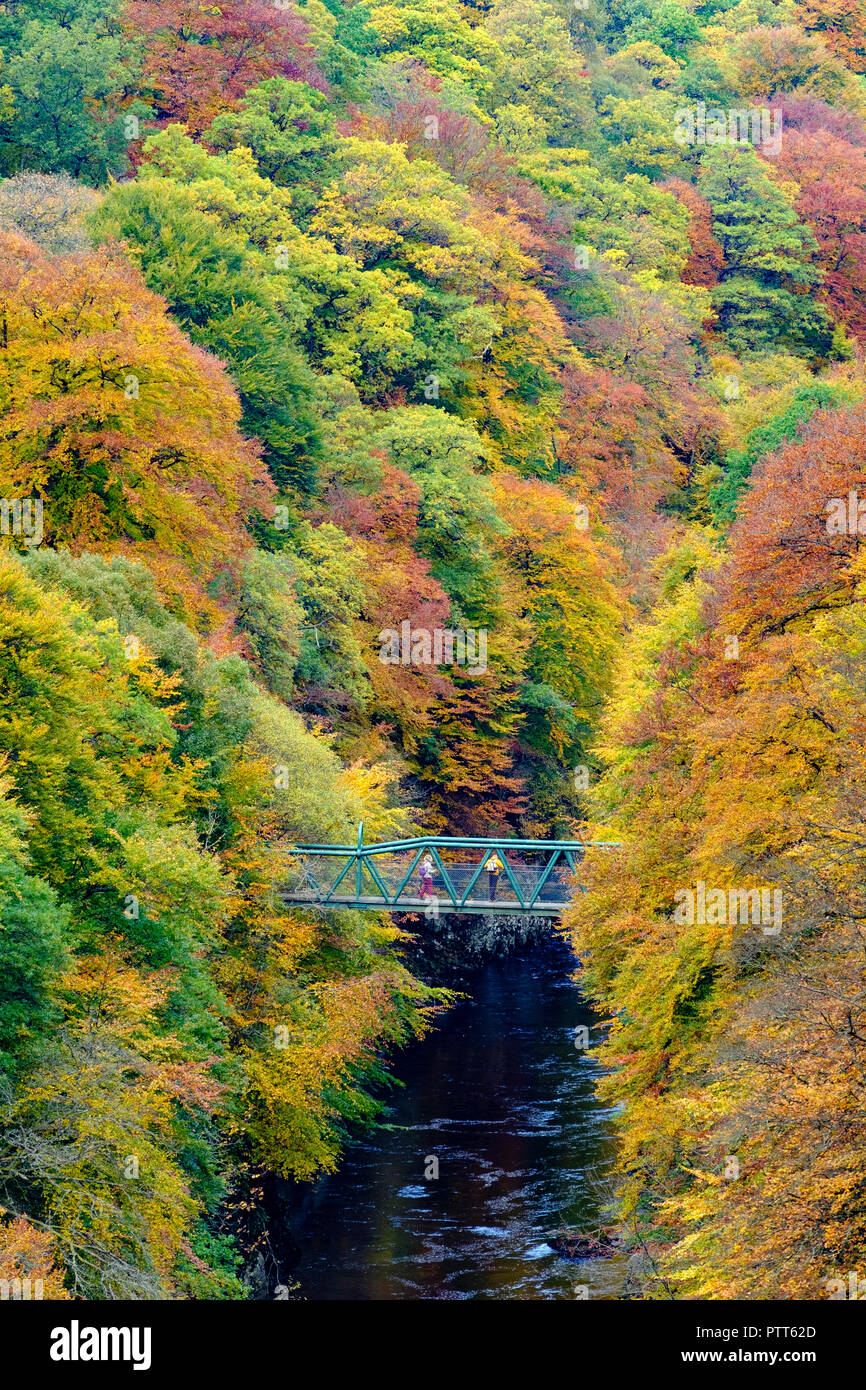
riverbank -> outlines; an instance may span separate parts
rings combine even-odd
[[[430,985],[442,985],[456,989],[468,987],[474,975],[492,960],[507,958],[514,953],[561,939],[549,918],[529,916],[442,913],[433,920],[407,916],[396,921],[413,936],[404,951],[404,958],[413,975]]]

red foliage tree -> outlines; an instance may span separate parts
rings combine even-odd
[[[853,534],[827,525],[834,513],[828,508],[832,498],[843,500],[847,506],[851,491],[866,499],[866,406],[860,404],[849,410],[823,410],[815,414],[799,439],[767,458],[755,473],[739,519],[731,531],[730,544],[734,559],[725,571],[720,589],[733,631],[752,632],[762,636],[787,630],[806,616],[850,601],[857,577],[850,566],[862,542],[855,523]]]
[[[307,28],[294,6],[285,9],[256,0],[223,0],[219,6],[201,6],[190,0],[128,0],[123,16],[130,29],[147,40],[143,86],[161,122],[184,120],[192,133],[199,133],[209,125],[217,113],[240,99],[247,89],[268,78],[278,76],[304,81],[325,91],[327,84],[315,64],[315,52],[307,37]]]
[[[684,283],[709,287],[718,283],[720,272],[724,264],[724,254],[722,246],[712,231],[712,215],[710,205],[694,186],[681,179],[671,178],[664,185],[690,213],[688,232],[691,251],[681,277]]]
[[[856,146],[866,146],[866,125],[861,117],[851,111],[833,107],[818,98],[782,96],[779,100],[782,116],[783,131],[787,132],[794,129],[807,133],[825,130]]]
[[[824,273],[824,290],[832,312],[862,341],[866,341],[866,167],[866,149],[826,129],[807,131],[788,129],[785,134],[778,162],[780,171],[800,185],[796,205],[799,215],[813,227],[820,249],[820,263]]]

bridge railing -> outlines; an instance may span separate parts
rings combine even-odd
[[[427,909],[432,895],[441,910],[533,913],[556,916],[567,904],[575,887],[573,875],[587,848],[616,848],[615,842],[551,841],[498,838],[434,836],[364,845],[361,826],[357,845],[297,845],[293,851],[294,868],[282,895],[287,902],[332,907],[378,908],[393,911]],[[433,865],[432,894],[425,894],[419,873],[421,861],[428,855]],[[493,854],[500,860],[501,873],[491,876],[486,865]]]

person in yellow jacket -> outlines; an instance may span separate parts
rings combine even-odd
[[[502,871],[502,863],[494,852],[487,860],[486,867],[488,873],[489,895],[490,901],[495,900],[499,877]]]

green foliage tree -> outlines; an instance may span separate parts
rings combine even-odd
[[[261,438],[268,468],[279,488],[314,492],[320,447],[318,425],[312,403],[313,381],[304,358],[293,341],[302,306],[272,292],[263,255],[197,208],[192,194],[166,180],[146,179],[114,187],[91,219],[98,234],[122,239],[134,255],[150,288],[163,295],[189,336],[228,363],[242,398],[244,429]]]
[[[94,185],[127,171],[129,146],[137,131],[134,120],[146,118],[149,109],[143,99],[132,99],[138,68],[138,45],[119,29],[115,5],[72,6],[72,15],[44,13],[25,22],[12,51],[6,50],[0,72],[0,164],[8,174],[24,169],[55,173],[62,171]]]
[[[275,77],[251,89],[235,111],[220,113],[208,131],[208,140],[217,150],[226,151],[241,145],[251,149],[261,175],[290,190],[294,212],[302,217],[313,208],[322,189],[336,171],[334,156],[336,148],[335,117],[325,96],[307,84]]]
[[[273,693],[288,702],[292,699],[295,669],[300,651],[300,630],[302,623],[302,610],[295,597],[291,573],[283,556],[256,550],[247,558],[242,571],[240,592],[238,596],[238,621],[248,634],[256,661]]]
[[[0,1073],[20,1069],[60,1014],[55,981],[67,958],[66,929],[69,921],[49,884],[28,872],[24,833],[27,829],[24,814],[8,796],[8,781],[0,781]]]
[[[703,159],[698,186],[713,210],[713,231],[724,251],[725,265],[712,295],[719,317],[719,322],[735,352],[753,352],[775,347],[809,356],[826,357],[832,342],[833,327],[827,310],[808,293],[820,284],[821,274],[815,263],[818,248],[813,233],[799,219],[785,188],[772,179],[751,147],[713,147]]]
[[[372,446],[383,451],[394,464],[410,474],[422,489],[418,515],[418,547],[431,563],[431,570],[453,601],[457,616],[468,623],[483,623],[496,614],[500,604],[499,586],[490,551],[491,540],[505,529],[496,512],[490,485],[477,473],[486,463],[485,445],[472,426],[430,406],[390,410],[386,424],[373,435]]]
[[[709,498],[715,521],[721,525],[731,524],[735,516],[738,501],[755,466],[761,458],[777,449],[785,442],[795,437],[817,409],[841,403],[845,392],[831,385],[817,382],[813,385],[798,388],[790,404],[783,412],[749,432],[742,449],[732,450],[725,459],[725,476],[710,489]]]
[[[581,57],[572,44],[567,25],[553,7],[539,0],[494,0],[486,19],[485,30],[501,51],[489,103],[494,112],[499,106],[527,104],[544,122],[555,144],[572,145],[578,133],[589,126],[591,105]]]

